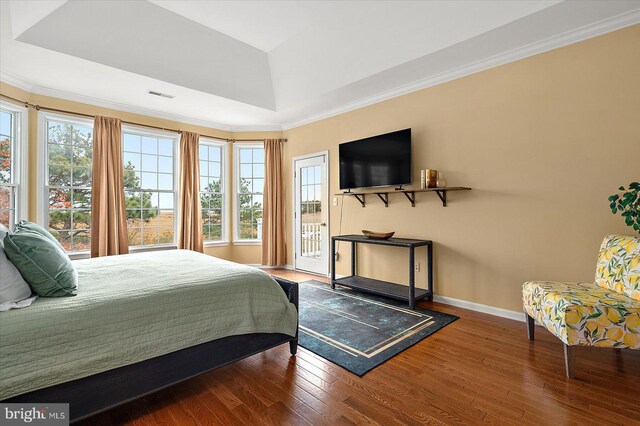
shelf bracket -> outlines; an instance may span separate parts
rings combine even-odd
[[[353,194],[353,195],[361,204],[364,209],[365,206],[365,194]]]
[[[384,204],[386,206],[384,207],[388,207],[388,193],[376,193],[376,194]]]
[[[415,208],[415,192],[411,192],[407,191],[408,192],[403,192],[404,194],[410,202],[413,208],[414,206]]]
[[[435,191],[441,200],[443,204],[443,208],[447,206],[447,195],[446,191]]]

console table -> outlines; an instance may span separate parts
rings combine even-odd
[[[409,308],[414,309],[416,300],[427,298],[430,302],[433,298],[433,245],[431,240],[392,238],[385,240],[373,239],[360,235],[344,235],[331,237],[331,257],[332,261],[331,276],[331,286],[333,290],[337,284],[357,290],[409,302]],[[409,248],[409,286],[363,277],[357,275],[356,266],[357,244],[369,244],[389,246]],[[351,275],[340,279],[336,279],[335,268],[335,251],[336,241],[351,242]],[[415,247],[427,246],[428,289],[415,289]]]

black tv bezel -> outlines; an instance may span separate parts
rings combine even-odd
[[[412,135],[412,128],[406,128],[363,138],[340,143],[338,146],[338,153],[339,157],[338,160],[339,170],[338,175],[339,185],[339,189],[345,191],[349,191],[353,189],[380,188],[395,186],[411,185],[413,176],[413,164]],[[382,185],[355,187],[343,187],[340,181],[341,177],[340,169],[341,165],[340,158],[340,146],[348,144],[362,142],[366,140],[388,135],[395,133],[401,132],[409,130],[410,162],[409,169],[409,182],[404,182],[390,183]]]

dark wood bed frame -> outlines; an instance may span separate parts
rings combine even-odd
[[[154,358],[68,382],[41,389],[13,397],[1,402],[10,403],[70,403],[70,421],[75,422],[193,377],[283,344],[289,342],[291,354],[295,355],[297,350],[298,330],[294,337],[278,333],[259,333],[231,336],[211,341]],[[274,277],[287,295],[298,311],[298,283]]]

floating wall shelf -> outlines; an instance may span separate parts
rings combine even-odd
[[[409,201],[412,207],[415,207],[415,193],[430,192],[436,193],[441,200],[444,208],[447,204],[447,193],[451,191],[466,191],[471,190],[471,188],[465,187],[447,187],[445,188],[410,189],[404,190],[379,191],[371,192],[346,192],[334,194],[338,196],[351,196],[357,199],[361,203],[362,207],[365,207],[366,201],[366,195],[375,195],[384,203],[385,207],[388,207],[388,194],[402,193]]]

